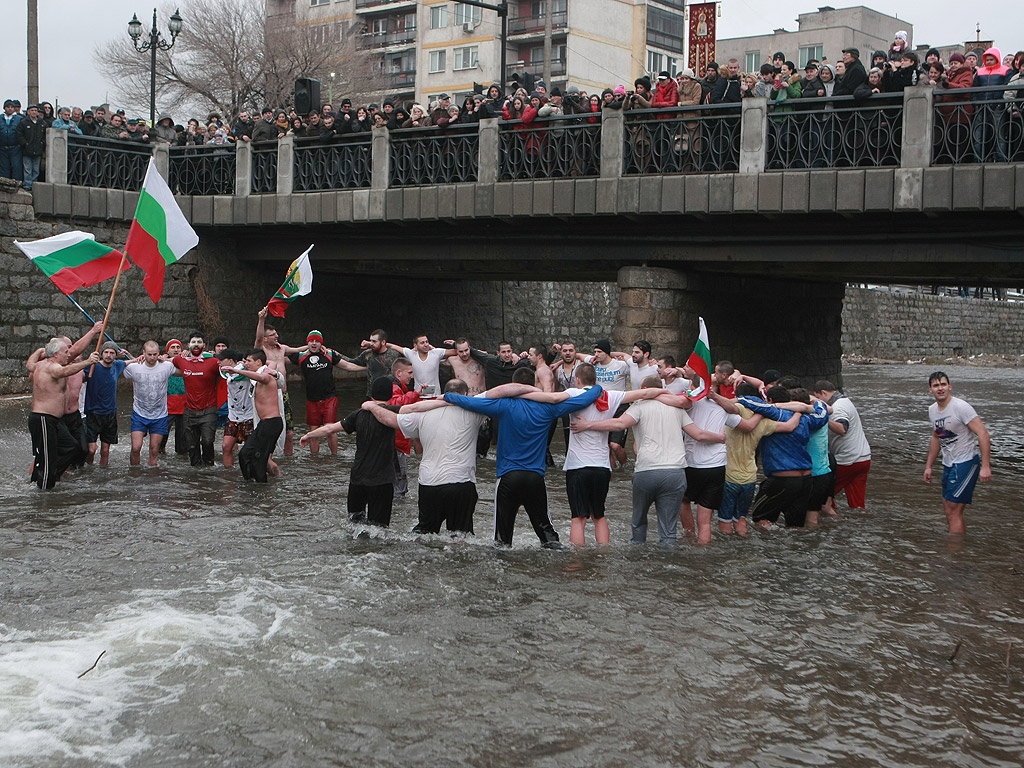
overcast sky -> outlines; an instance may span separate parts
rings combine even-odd
[[[66,104],[91,105],[114,100],[115,84],[107,81],[97,70],[93,60],[93,49],[96,44],[127,33],[127,23],[135,12],[148,28],[152,17],[153,4],[143,5],[137,0],[39,0],[40,90],[42,99]],[[1008,2],[971,4],[958,0],[906,0],[899,2],[864,2],[875,10],[908,19],[916,27],[913,43],[924,42],[935,45],[951,44],[975,38],[975,24],[981,23],[983,37],[993,38],[1004,53],[1024,48],[1024,4]],[[820,1],[782,4],[793,9],[786,13],[777,2],[766,4],[755,0],[723,0],[719,37],[732,37],[767,33],[779,26],[795,31],[797,13],[814,11]],[[26,99],[26,0],[1,0],[8,37],[6,44],[0,47],[0,96]],[[166,35],[166,15],[158,22]],[[835,7],[847,7],[853,3],[836,2]],[[183,35],[189,31],[187,18]],[[1009,30],[1005,39],[1002,30]]]

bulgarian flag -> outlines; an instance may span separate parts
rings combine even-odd
[[[199,238],[185,218],[168,186],[156,169],[155,162],[151,157],[125,247],[125,252],[145,273],[143,284],[153,302],[157,303],[161,297],[166,266],[175,263],[199,243]]]
[[[711,385],[710,373],[711,369],[711,363],[710,348],[705,324],[703,318],[699,318],[699,335],[694,348],[686,364],[697,373],[701,380],[699,385],[685,394],[692,400],[699,400],[707,396]]]
[[[308,255],[314,246],[310,245],[289,267],[285,280],[268,304],[269,313],[279,317],[284,317],[287,306],[298,297],[308,295],[311,291],[313,277]]]
[[[116,275],[123,259],[121,252],[96,242],[93,234],[77,231],[71,231],[35,241],[13,243],[67,296],[79,288],[95,285]],[[130,268],[126,260],[122,269]]]

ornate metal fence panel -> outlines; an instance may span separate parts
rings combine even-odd
[[[370,186],[372,165],[370,135],[366,133],[366,138],[343,139],[329,143],[321,143],[318,139],[296,140],[294,151],[294,191],[317,191],[343,189],[365,188]]]
[[[591,123],[585,116],[569,115],[555,118],[538,119],[528,125],[518,121],[503,121],[499,127],[500,149],[499,180],[593,177],[600,175],[601,141],[601,122]]]
[[[1024,88],[1007,89],[1004,85],[995,87],[955,89],[934,89],[934,129],[932,163],[937,165],[983,163],[999,163],[1024,162]]]
[[[623,175],[634,175],[676,173],[708,173],[739,170],[739,162],[741,113],[739,106],[732,104],[670,110],[630,110],[625,113]]]
[[[277,189],[278,153],[277,142],[262,142],[252,144],[252,161],[251,192],[255,194],[274,193]]]
[[[850,96],[834,99],[807,99],[770,107],[767,128],[767,147],[766,170],[900,166],[901,156],[903,112],[902,93],[889,96],[875,96],[868,102],[856,103]]]
[[[137,191],[141,188],[152,153],[151,145],[120,140],[74,135],[68,135],[68,182],[72,185]]]
[[[442,131],[436,128],[408,129],[392,131],[390,135],[390,171],[389,186],[394,187],[432,185],[477,181],[479,138],[478,125],[474,124]]]
[[[183,147],[171,146],[169,152],[169,186],[174,193],[185,195],[234,195],[236,160],[235,145],[207,145]]]

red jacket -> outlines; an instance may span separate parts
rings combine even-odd
[[[392,397],[388,400],[388,404],[401,406],[418,402],[420,398],[418,393],[410,390],[398,381],[394,381],[393,386]],[[409,455],[411,451],[411,441],[402,433],[400,429],[396,429],[395,445],[397,450],[406,455]]]
[[[678,104],[678,90],[676,82],[672,77],[665,80],[658,80],[653,95],[652,108],[676,107]]]

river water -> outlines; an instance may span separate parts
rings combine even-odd
[[[126,444],[114,448],[110,468],[90,468],[46,495],[28,484],[27,400],[0,405],[0,590],[0,764],[7,766],[1013,766],[1024,764],[1024,537],[1018,484],[1024,460],[1024,432],[1016,415],[1019,371],[948,367],[956,393],[972,402],[994,436],[993,482],[977,490],[965,541],[946,536],[939,488],[920,481],[928,440],[926,376],[922,366],[857,367],[847,372],[847,391],[858,405],[874,449],[866,512],[846,513],[813,531],[782,531],[716,539],[708,548],[683,540],[675,551],[627,546],[630,482],[616,473],[610,501],[610,550],[543,551],[521,513],[513,551],[494,551],[488,537],[494,458],[482,461],[476,540],[413,535],[415,500],[397,502],[392,530],[366,533],[343,514],[353,442],[343,434],[340,457],[302,455],[282,461],[284,476],[263,487],[242,484],[237,470],[193,470],[177,457],[155,470],[128,470]],[[561,471],[551,471],[548,486],[556,529],[567,542],[569,522]],[[356,405],[363,385],[345,385],[342,401]]]

